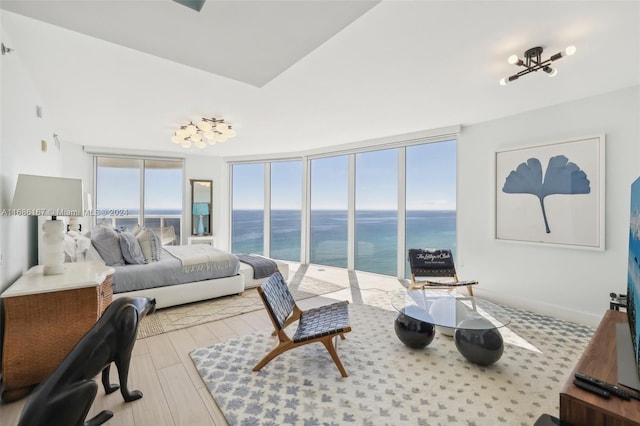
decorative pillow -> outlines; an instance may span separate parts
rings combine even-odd
[[[162,244],[159,236],[153,231],[149,229],[149,231],[151,235],[151,252],[153,260],[156,261],[160,259],[162,252]]]
[[[89,244],[89,247],[86,253],[86,255],[85,260],[89,262],[93,261],[94,262],[98,262],[104,264],[105,264],[105,262],[101,257],[93,245],[94,244]]]
[[[109,226],[99,225],[94,228],[91,233],[91,242],[107,266],[124,265],[125,261],[123,257],[121,247],[119,241],[119,233],[113,228]]]
[[[134,234],[130,232],[125,231],[120,233],[119,237],[119,241],[123,256],[127,264],[143,264],[147,263],[143,254],[139,243]]]
[[[144,257],[147,262],[153,262],[151,243],[151,230],[143,228],[136,234],[136,238],[140,246],[142,253]]]
[[[161,246],[158,235],[150,229],[146,228],[142,228],[136,235],[136,238],[141,248],[142,253],[147,262],[150,262],[159,260],[161,252]]]

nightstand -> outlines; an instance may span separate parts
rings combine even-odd
[[[27,395],[31,387],[39,383],[51,374],[67,354],[97,321],[112,299],[112,291],[111,280],[114,269],[97,262],[64,263],[65,270],[63,274],[43,276],[43,266],[39,265],[29,269],[26,273],[0,295],[4,305],[5,327],[2,363],[3,401],[13,401]]]
[[[208,244],[212,246],[216,245],[215,244],[215,237],[212,235],[206,235],[204,236],[189,236],[188,239],[188,245],[197,244]]]

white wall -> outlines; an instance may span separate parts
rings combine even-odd
[[[620,91],[466,127],[459,138],[458,151],[458,270],[462,279],[477,279],[481,282],[474,291],[480,296],[563,318],[596,325],[608,306],[608,293],[613,292],[626,292],[630,185],[640,174],[640,88],[637,86]],[[606,134],[606,199],[605,252],[498,241],[494,240],[494,153],[498,151],[596,135]]]
[[[27,68],[22,62],[20,49],[13,45],[10,38],[3,29],[1,35],[3,43],[16,50],[0,57],[1,85],[2,89],[0,119],[0,207],[5,214],[10,207],[19,173],[40,175],[63,176],[63,152],[55,146],[53,135],[55,128],[50,118],[52,114],[31,79]],[[2,259],[0,277],[0,291],[12,283],[31,266],[37,263],[37,238],[39,231],[34,217],[19,217],[3,214],[0,218],[1,249]],[[43,111],[42,118],[36,116],[36,106],[41,106]],[[47,151],[41,151],[41,140],[47,141]]]
[[[215,237],[215,246],[224,250],[228,250],[228,202],[227,198],[228,186],[224,169],[226,165],[220,157],[200,156],[190,155],[185,158],[185,202],[184,206],[185,216],[183,235],[183,243],[186,244],[187,238],[191,233],[191,216],[189,213],[191,210],[191,192],[190,179],[207,180],[213,180],[213,185],[212,230]]]

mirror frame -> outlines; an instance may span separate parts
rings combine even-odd
[[[191,235],[196,236],[209,236],[213,235],[211,226],[212,224],[213,202],[212,186],[212,180],[194,179],[190,179],[191,189]],[[202,233],[198,230],[202,219]],[[202,214],[198,214],[198,208],[202,208]]]

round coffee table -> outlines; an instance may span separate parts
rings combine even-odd
[[[476,297],[463,296],[457,293],[440,290],[420,289],[408,291],[402,288],[392,294],[392,305],[398,312],[394,326],[398,338],[406,345],[413,348],[424,348],[432,342],[435,335],[435,327],[441,327],[452,332],[458,351],[470,362],[480,365],[491,365],[501,358],[504,348],[503,339],[498,329],[509,324],[511,315],[503,308],[486,300]]]

